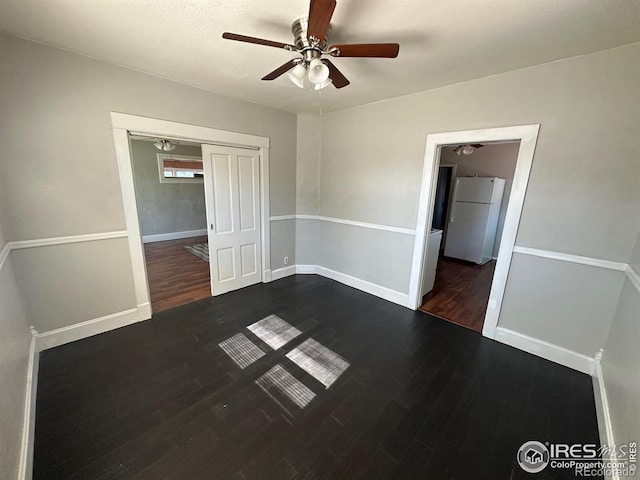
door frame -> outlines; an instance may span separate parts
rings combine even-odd
[[[515,171],[497,260],[482,332],[483,336],[494,339],[498,322],[514,248],[539,131],[540,124],[529,125],[429,134],[427,135],[420,194],[409,290],[409,306],[415,310],[420,306],[419,294],[428,236],[427,231],[432,219],[435,196],[435,187],[440,159],[441,147],[445,145],[494,142],[520,142]]]
[[[133,168],[129,136],[133,134],[202,143],[255,149],[259,152],[260,188],[260,214],[262,269],[262,283],[271,282],[270,251],[270,230],[269,160],[270,138],[159,119],[116,112],[110,112],[124,208],[126,227],[131,259],[136,301],[142,319],[151,318],[151,309],[149,288],[134,185]]]
[[[443,167],[452,168],[452,175],[450,183],[450,193],[449,197],[447,201],[447,211],[445,219],[445,226],[443,230],[442,242],[444,243],[446,239],[446,235],[448,231],[448,227],[452,204],[453,202],[453,193],[455,185],[455,180],[457,172],[457,164],[446,164],[438,163],[438,168]],[[434,200],[435,198],[435,192],[434,194]]]

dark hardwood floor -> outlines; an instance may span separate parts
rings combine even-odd
[[[482,266],[459,260],[445,257],[441,255],[438,260],[435,284],[433,290],[425,295],[420,310],[465,327],[477,332],[482,331],[487,306],[496,263],[494,259]]]
[[[38,380],[34,480],[141,479],[237,479],[475,479],[574,478],[568,470],[547,470],[534,476],[523,472],[516,462],[516,451],[527,440],[599,443],[591,377],[493,341],[458,326],[406,309],[316,275],[297,276],[251,287],[155,314],[153,319],[42,352]],[[335,352],[351,364],[328,390],[285,355],[310,337]],[[281,396],[267,394],[254,382],[278,363],[316,395],[303,410]],[[245,327],[274,313],[303,333],[275,352]],[[266,354],[242,370],[217,345],[240,332]]]
[[[202,236],[168,241],[148,243],[144,244],[146,264],[153,312],[157,313],[178,306],[206,298],[211,297],[209,263],[190,253],[183,248],[186,246],[208,242],[207,236]]]

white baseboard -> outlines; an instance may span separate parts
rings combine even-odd
[[[296,273],[301,274],[317,274],[337,281],[341,283],[397,304],[407,308],[411,308],[409,304],[409,298],[408,294],[403,293],[339,272],[323,267],[315,265],[296,265]]]
[[[187,231],[168,233],[160,234],[146,235],[142,237],[144,243],[148,243],[180,239],[192,237],[203,236],[207,235],[207,229],[202,229],[198,230]]]
[[[296,265],[296,273],[299,274],[318,274],[318,267],[315,265]]]
[[[37,384],[39,361],[39,352],[37,344],[37,332],[33,331],[29,352],[29,358],[26,382],[22,441],[19,467],[17,480],[30,480],[32,477],[35,428],[37,388]]]
[[[149,304],[144,304],[135,308],[119,312],[83,322],[65,327],[37,334],[37,344],[39,352],[44,350],[102,333],[135,323],[146,320],[151,317],[151,309]]]
[[[495,340],[540,357],[590,375],[594,373],[594,359],[590,357],[538,339],[501,327],[496,328]]]
[[[602,361],[603,349],[595,355],[594,366],[593,385],[597,419],[599,433],[601,445],[606,445],[611,446],[616,445],[613,430],[604,379],[601,362]],[[617,480],[621,477],[617,475],[605,477],[608,479]],[[615,457],[608,459],[614,461]]]
[[[290,265],[292,266],[289,266],[274,270],[271,273],[271,278],[273,281],[289,276],[296,274],[296,266],[294,265]]]

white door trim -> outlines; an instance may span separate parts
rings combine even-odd
[[[134,185],[129,133],[203,143],[245,147],[257,149],[260,156],[260,197],[262,246],[262,282],[271,282],[270,259],[269,156],[270,138],[170,121],[115,112],[111,112],[111,121],[120,176],[120,181],[124,206],[126,227],[132,264],[136,299],[138,305],[150,305],[150,298],[142,237],[141,237]],[[150,308],[148,312],[143,318],[149,318],[151,314]]]
[[[519,141],[520,145],[512,187],[506,214],[502,237],[482,333],[485,337],[494,338],[496,330],[521,215],[540,125],[529,125],[431,134],[427,136],[419,203],[409,291],[409,301],[412,308],[417,310],[421,300],[419,296],[423,262],[426,252],[427,226],[431,225],[435,195],[435,180],[440,160],[440,147],[445,145],[490,142]]]

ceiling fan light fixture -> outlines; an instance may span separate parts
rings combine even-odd
[[[154,142],[154,146],[158,149],[162,151],[171,151],[175,149],[175,145],[173,145],[170,141],[166,140],[162,139],[164,140],[159,140],[156,142]]]
[[[314,84],[313,89],[316,91],[322,90],[324,88],[332,84],[333,83],[331,79],[329,77],[328,79],[321,83],[318,83]]]
[[[287,75],[291,82],[300,88],[304,88],[304,80],[307,74],[307,71],[305,67],[302,63],[298,63],[294,68],[289,71]]]
[[[329,77],[329,68],[318,58],[316,58],[311,61],[309,65],[308,78],[314,85],[321,84],[326,81]]]
[[[469,155],[473,153],[474,149],[474,147],[470,145],[464,145],[462,149],[462,153],[465,155]]]

